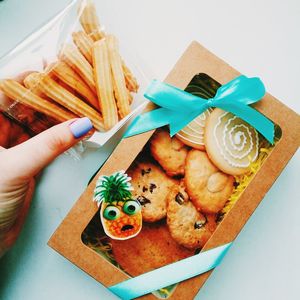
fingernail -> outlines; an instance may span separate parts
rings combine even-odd
[[[71,131],[74,137],[77,139],[83,136],[89,132],[93,127],[93,125],[89,118],[85,117],[83,118],[78,119],[69,125]]]

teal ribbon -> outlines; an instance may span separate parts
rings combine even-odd
[[[241,75],[219,88],[216,94],[213,98],[207,100],[184,91],[168,84],[153,80],[147,89],[144,95],[145,97],[160,107],[156,109],[136,117],[127,130],[124,137],[129,137],[164,126],[169,125],[170,129],[170,136],[174,135],[188,124],[195,118],[209,108],[216,107],[232,113],[247,122],[265,137],[272,145],[274,141],[274,124],[262,114],[248,105],[258,102],[265,94],[265,88],[262,82],[259,78],[251,78]]]
[[[159,289],[185,280],[204,273],[214,268],[219,265],[232,244],[231,242],[222,246],[209,250],[179,261],[154,270],[136,277],[132,278],[110,287],[108,289],[123,300],[133,299],[152,292]]]

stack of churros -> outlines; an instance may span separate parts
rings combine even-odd
[[[0,90],[8,97],[61,122],[73,118],[86,116],[91,120],[96,130],[101,131],[106,131],[110,129],[123,118],[130,113],[130,108],[133,97],[131,93],[136,93],[139,87],[135,78],[120,55],[117,37],[105,33],[102,29],[92,0],[82,1],[83,6],[79,11],[79,18],[82,29],[72,33],[73,44],[65,44],[58,54],[58,60],[46,66],[43,72],[32,72],[23,80],[23,84],[11,79],[0,80]]]

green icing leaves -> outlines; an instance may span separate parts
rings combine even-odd
[[[132,187],[130,183],[131,178],[122,171],[120,171],[115,173],[110,176],[102,176],[98,179],[94,193],[94,200],[100,205],[103,200],[106,203],[111,203],[115,201],[117,202],[121,201],[125,201],[131,198],[131,193]]]

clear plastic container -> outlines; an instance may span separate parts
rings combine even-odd
[[[31,34],[16,47],[0,59],[0,80],[5,79],[13,79],[18,81],[22,84],[25,77],[32,72],[37,72],[44,73],[46,68],[48,73],[51,68],[46,67],[59,60],[59,54],[66,44],[75,44],[72,40],[72,32],[83,31],[80,21],[80,16],[84,8],[90,1],[85,1],[73,0],[60,12],[37,30]],[[126,48],[123,41],[117,37],[119,41],[120,51],[120,55],[133,74],[139,85],[138,93],[130,93],[133,97],[131,105],[131,112],[125,117],[121,119],[110,129],[104,132],[96,131],[93,136],[89,137],[87,145],[101,146],[107,142],[129,119],[145,106],[146,100],[143,96],[143,92],[148,83],[148,78],[143,71],[143,63],[139,60],[139,56],[130,49]],[[21,99],[12,99],[3,94],[0,88],[0,110],[5,115],[11,118],[19,124],[32,136],[56,124],[57,120],[28,106],[21,103]],[[98,15],[101,22],[101,3],[96,0],[95,4]],[[115,32],[110,32],[109,28],[105,28],[101,26],[101,31],[113,34]],[[83,148],[77,146],[74,153],[83,151]]]

